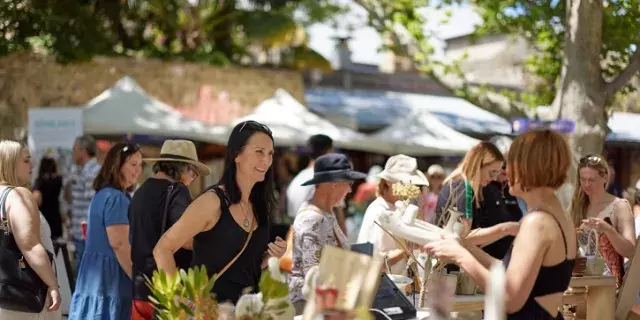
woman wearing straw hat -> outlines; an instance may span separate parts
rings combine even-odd
[[[210,169],[199,161],[194,143],[186,140],[166,140],[163,145],[160,154],[157,158],[147,158],[142,160],[153,165],[154,176],[146,180],[135,193],[129,206],[130,237],[132,245],[131,256],[133,264],[133,297],[132,320],[153,318],[153,307],[148,298],[151,293],[145,282],[145,276],[151,278],[156,266],[153,256],[153,249],[163,233],[179,219],[192,200],[188,187],[192,182],[200,176],[206,176],[211,173]],[[174,258],[179,269],[189,269],[192,256],[190,241],[174,254]]]
[[[384,211],[395,211],[395,202],[400,199],[392,192],[392,185],[396,183],[401,183],[405,185],[428,186],[429,184],[425,176],[418,168],[416,159],[402,154],[390,157],[387,162],[383,171],[378,176],[380,180],[376,191],[377,197],[369,206],[366,210],[358,238],[358,243],[371,242],[374,246],[374,253],[384,256],[390,267],[389,273],[402,275],[406,273],[407,261],[408,258],[401,246],[398,245],[392,236],[391,236],[374,223]]]

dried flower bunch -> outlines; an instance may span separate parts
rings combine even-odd
[[[419,197],[421,193],[421,191],[419,187],[415,185],[408,184],[404,184],[400,182],[392,184],[392,193],[403,201],[407,201],[415,199]]]

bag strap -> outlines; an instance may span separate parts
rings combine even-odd
[[[14,190],[14,187],[7,187],[2,193],[0,196],[0,211],[1,213],[0,218],[3,219],[7,219],[6,212],[6,208],[5,206],[8,195],[13,188]]]
[[[160,236],[162,237],[162,236],[165,232],[167,227],[169,206],[171,201],[171,197],[173,194],[175,187],[174,183],[172,181],[171,183],[167,189],[167,196],[165,202],[162,218],[161,232]]]
[[[218,278],[222,276],[236,261],[242,254],[245,250],[248,245],[249,242],[252,237],[254,227],[254,223],[255,219],[252,219],[251,225],[250,227],[250,231],[246,240],[241,250],[220,272],[216,273],[215,277]]]

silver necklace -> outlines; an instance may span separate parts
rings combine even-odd
[[[248,218],[248,212],[245,208],[242,201],[240,201],[240,205],[245,215],[244,218],[243,222],[243,226],[246,228],[249,228],[250,226],[250,222]]]

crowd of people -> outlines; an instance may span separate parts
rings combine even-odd
[[[96,142],[89,136],[78,137],[73,148],[74,167],[67,192],[54,160],[42,159],[37,178],[33,179],[29,148],[15,141],[0,140],[0,205],[4,235],[15,240],[16,246],[1,248],[32,269],[30,287],[38,293],[34,299],[22,299],[19,293],[0,295],[0,319],[60,319],[60,293],[53,259],[53,242],[64,234],[59,195],[62,191],[71,204],[71,235],[77,266],[77,279],[68,319],[152,319],[154,311],[145,279],[159,268],[170,274],[194,266],[205,266],[209,276],[218,276],[212,290],[219,301],[236,302],[247,287],[257,291],[261,273],[270,257],[277,257],[288,276],[291,299],[298,315],[306,304],[302,289],[307,271],[319,263],[321,250],[326,245],[348,249],[352,243],[347,236],[345,199],[356,180],[367,180],[359,186],[355,199],[367,204],[355,243],[372,242],[375,254],[386,259],[384,272],[406,276],[411,253],[375,222],[382,213],[395,210],[399,196],[393,191],[396,184],[419,186],[422,192],[415,202],[421,210],[418,218],[443,227],[451,207],[463,214],[460,220],[466,227],[461,240],[447,239],[416,248],[451,263],[446,272],[462,270],[481,288],[486,288],[490,266],[501,259],[506,268],[507,294],[506,309],[510,319],[559,319],[563,292],[567,289],[578,252],[578,243],[589,228],[598,231],[598,248],[607,261],[605,273],[616,277],[620,286],[627,262],[632,257],[640,219],[639,193],[628,189],[623,199],[607,192],[612,171],[602,155],[587,155],[578,162],[577,184],[570,208],[563,205],[556,192],[567,183],[572,156],[564,136],[549,130],[530,131],[515,138],[484,141],[470,149],[456,169],[448,174],[441,165],[432,165],[423,173],[416,159],[402,154],[391,156],[383,166],[375,167],[367,174],[355,171],[348,157],[334,151],[331,138],[317,134],[308,141],[314,159],[289,184],[286,194],[287,214],[294,219],[286,240],[271,235],[272,218],[278,209],[272,163],[275,150],[273,135],[268,127],[252,120],[239,123],[229,136],[221,179],[193,199],[188,187],[194,180],[212,173],[208,167],[199,161],[194,143],[186,140],[166,140],[158,157],[145,159],[139,146],[131,143],[113,144],[100,165],[96,159]],[[144,163],[151,165],[154,175],[139,185]],[[0,268],[9,268],[3,261]]]

